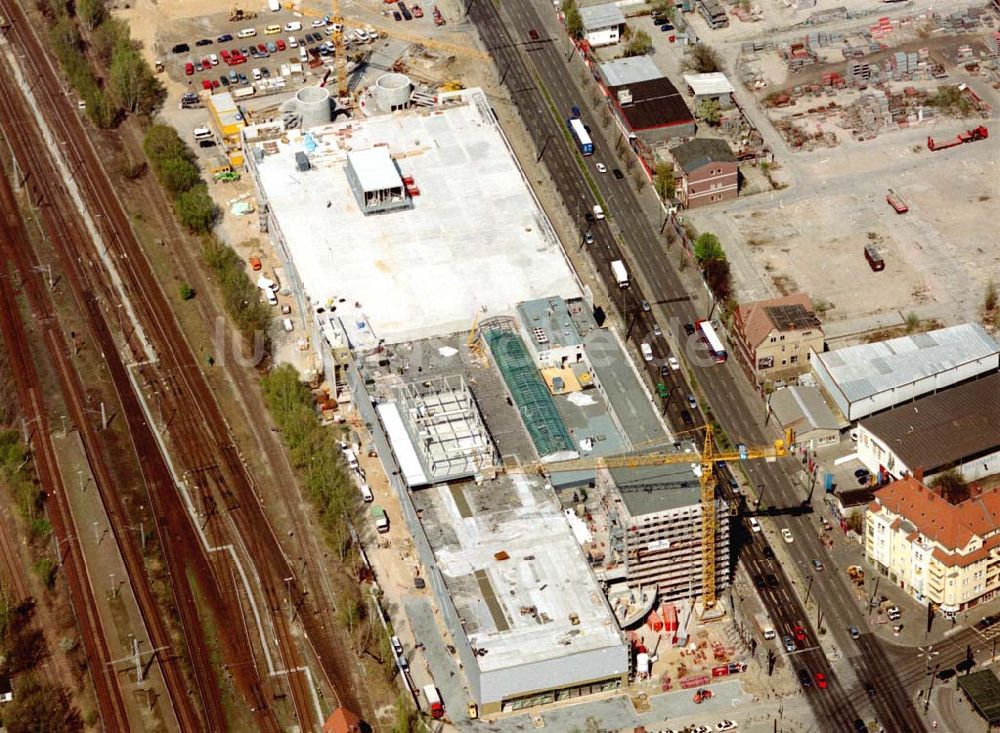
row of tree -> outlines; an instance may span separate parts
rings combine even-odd
[[[171,126],[155,124],[148,128],[144,138],[143,147],[150,165],[160,182],[173,199],[175,210],[182,224],[192,232],[204,234],[210,231],[219,213],[217,208],[208,193],[193,153]]]
[[[702,271],[707,284],[718,301],[726,301],[732,293],[730,265],[718,237],[710,232],[704,232],[695,239],[694,246],[694,253],[695,259]]]
[[[141,55],[139,44],[131,39],[127,23],[108,14],[103,0],[80,0],[74,3],[63,0],[36,0],[39,8],[49,21],[48,36],[52,47],[71,85],[85,105],[88,116],[95,125],[102,128],[114,127],[127,114],[150,115],[165,99],[165,89]]]

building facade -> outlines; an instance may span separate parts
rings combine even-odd
[[[680,174],[680,182],[675,195],[684,207],[692,208],[737,198],[739,180],[738,163],[727,142],[720,139],[699,138],[670,149],[670,153],[676,164],[676,172]]]
[[[915,477],[907,477],[876,491],[874,500],[868,507],[864,544],[866,556],[881,573],[920,603],[932,603],[948,616],[994,598],[1000,588],[1000,489],[977,493],[967,500],[957,504],[950,503]]]
[[[695,110],[703,101],[715,101],[721,110],[726,110],[734,107],[734,89],[726,76],[721,72],[713,72],[711,73],[699,73],[685,74],[683,77],[689,93],[693,95]]]
[[[734,312],[732,333],[738,358],[744,372],[756,387],[774,387],[776,383],[791,380],[809,371],[809,351],[822,352],[825,339],[821,324],[814,312],[808,294],[796,293],[774,299],[740,304]]]
[[[661,602],[702,597],[703,583],[702,532],[702,510],[700,500],[700,484],[688,463],[650,467],[598,469],[596,487],[609,520],[613,564],[622,569],[629,588],[641,589],[656,585]],[[720,592],[729,584],[729,511],[724,501],[716,499],[716,592]]]
[[[579,12],[583,26],[584,36],[588,44],[593,47],[612,45],[618,43],[625,25],[625,17],[617,5],[613,3],[580,7]]]

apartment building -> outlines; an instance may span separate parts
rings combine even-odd
[[[702,511],[700,501],[700,484],[690,464],[606,469],[598,469],[595,486],[608,519],[610,553],[607,566],[619,572],[604,571],[604,577],[610,579],[623,577],[629,586],[636,589],[657,585],[660,601],[695,599],[702,595]],[[716,591],[720,592],[729,584],[729,511],[724,501],[716,499]],[[697,462],[698,454],[692,450],[692,462]]]
[[[916,477],[906,477],[877,491],[867,513],[864,545],[866,556],[879,571],[921,603],[933,603],[947,616],[992,599],[1000,588],[1000,488],[979,493],[975,488],[970,499],[952,504]]]
[[[737,198],[738,194],[738,163],[728,143],[724,140],[711,138],[698,138],[670,149],[670,154],[676,162],[680,178],[676,191],[677,197],[683,206],[691,208]]]
[[[810,370],[808,357],[811,350],[822,352],[825,338],[822,326],[813,309],[810,297],[802,292],[777,298],[740,304],[734,312],[732,335],[736,346],[735,350],[744,372],[755,386],[781,386],[775,382],[790,380]]]

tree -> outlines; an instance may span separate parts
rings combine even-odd
[[[723,301],[730,297],[731,293],[731,280],[730,263],[724,258],[720,259],[712,259],[706,262],[704,266],[704,274],[706,282],[710,290],[718,300]]]
[[[698,105],[696,111],[696,116],[710,126],[717,126],[721,118],[721,111],[719,102],[714,99],[703,99]]]
[[[718,55],[711,47],[699,43],[690,47],[684,58],[683,64],[685,68],[700,73],[709,73],[716,72],[721,70],[721,61]]]
[[[200,182],[200,172],[196,166],[185,158],[170,158],[163,161],[156,169],[157,178],[167,191],[172,195],[176,195],[188,191]]]
[[[851,530],[860,536],[864,537],[864,523],[865,525],[864,515],[859,510],[853,510],[846,518],[846,523]]]
[[[131,45],[128,25],[122,19],[110,17],[96,27],[90,35],[90,49],[102,65],[106,67],[110,64],[115,49]]]
[[[105,8],[103,0],[77,0],[76,5],[76,13],[78,17],[88,31],[92,31],[101,24],[105,17]]]
[[[144,137],[143,149],[154,168],[169,158],[184,158],[193,162],[194,156],[181,139],[173,127],[156,123],[148,129]]]
[[[661,200],[666,201],[672,200],[675,194],[675,183],[674,170],[672,164],[668,162],[659,162],[656,166],[654,177],[654,187]]]
[[[970,488],[968,484],[956,470],[949,470],[935,477],[930,483],[931,488],[939,489],[943,498],[950,503],[956,504],[966,500],[970,497]]]
[[[44,682],[40,682],[33,677],[28,676],[21,679],[15,690],[14,700],[4,706],[3,721],[8,733],[37,733],[41,731],[48,733],[75,733],[83,728],[79,712],[72,704],[64,689]]]
[[[195,291],[193,287],[187,282],[182,282],[179,287],[179,294],[181,299],[186,301],[192,299],[195,295]]]
[[[698,236],[694,243],[695,260],[703,267],[709,262],[715,260],[725,260],[726,257],[721,245],[719,238],[711,232],[704,232]]]
[[[208,193],[205,184],[200,184],[180,194],[175,198],[175,204],[179,219],[184,226],[194,233],[206,233],[210,231],[215,221],[218,212],[217,208]]]
[[[154,77],[148,65],[139,53],[130,45],[121,44],[113,52],[109,73],[109,81],[112,89],[124,108],[131,113],[139,112],[150,113],[161,101],[165,90],[158,80]]]
[[[626,47],[624,54],[627,57],[631,57],[644,55],[650,52],[653,46],[650,35],[644,30],[638,30],[633,33]]]
[[[578,9],[575,0],[564,0],[562,6],[567,32],[573,40],[580,40],[583,36],[583,23]]]

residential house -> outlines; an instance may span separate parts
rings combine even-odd
[[[808,372],[810,367],[808,357],[810,351],[822,352],[824,344],[824,333],[820,322],[813,309],[809,296],[803,293],[795,293],[777,298],[741,304],[734,311],[732,334],[736,347],[736,354],[748,378],[758,387],[774,386]]]
[[[680,174],[680,184],[677,189],[677,197],[684,207],[691,208],[737,198],[739,176],[737,159],[725,140],[710,138],[698,138],[669,149],[670,153],[676,163],[676,172]]]

